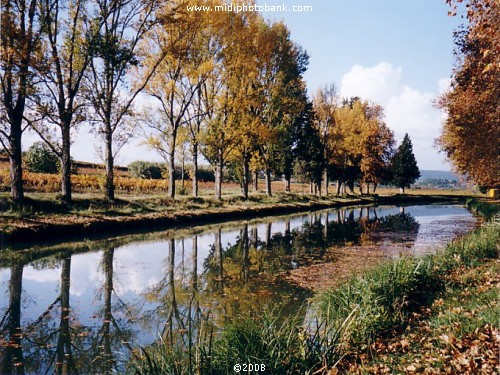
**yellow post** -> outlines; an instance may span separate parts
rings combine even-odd
[[[500,197],[500,189],[494,188],[492,188],[488,190],[487,197],[490,198],[495,199],[499,199]]]

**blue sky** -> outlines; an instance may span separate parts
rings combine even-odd
[[[453,32],[462,21],[459,17],[452,18],[447,15],[449,9],[444,0],[256,0],[258,5],[312,6],[312,12],[263,12],[264,17],[271,20],[284,20],[291,32],[291,38],[310,54],[310,64],[305,76],[311,96],[323,85],[335,83],[341,96],[356,96],[376,102],[385,108],[386,123],[395,133],[396,139],[399,143],[406,132],[410,135],[419,167],[423,169],[450,170],[450,165],[444,162],[445,157],[433,147],[434,139],[439,136],[444,114],[434,108],[433,103],[441,91],[448,87],[453,65]],[[116,165],[126,165],[135,160],[161,161],[159,156],[145,147],[139,137],[123,148],[117,156]],[[82,132],[73,146],[72,153],[75,160],[100,161],[97,151],[92,151],[95,144],[99,143],[93,136]],[[26,147],[35,140],[35,136],[27,134],[23,143]]]
[[[266,12],[265,16],[270,19],[283,19],[290,29],[292,38],[310,53],[310,66],[306,78],[313,90],[325,82],[339,82],[355,63],[367,67],[374,66],[381,62],[388,62],[397,67],[403,67],[405,83],[420,90],[427,91],[435,90],[438,79],[449,77],[453,61],[453,30],[459,25],[459,19],[447,17],[448,7],[443,0],[294,0],[284,4],[292,5],[299,4],[313,6],[313,12],[289,13]],[[257,3],[282,4],[282,1],[266,0]]]

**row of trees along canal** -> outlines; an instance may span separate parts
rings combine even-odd
[[[213,165],[216,177],[215,196],[220,199],[224,167],[229,164],[238,165],[244,196],[247,197],[251,173],[265,172],[267,193],[271,195],[271,175],[284,177],[289,187],[292,174],[304,176],[319,193],[322,188],[328,193],[328,180],[338,180],[338,191],[347,185],[352,189],[355,183],[376,185],[392,176],[396,185],[405,188],[419,176],[408,136],[404,140],[399,150],[395,153],[393,134],[383,121],[383,108],[357,98],[340,100],[332,85],[323,88],[309,101],[302,76],[308,64],[308,55],[290,39],[289,32],[282,22],[269,23],[256,12],[196,12],[188,10],[188,6],[201,1],[107,0],[7,0],[2,2],[1,59],[0,140],[10,159],[11,198],[23,202],[23,186],[21,140],[24,129],[31,128],[50,146],[60,159],[62,197],[67,202],[71,201],[71,154],[72,134],[77,127],[87,126],[103,140],[103,155],[106,166],[105,194],[108,199],[114,200],[114,161],[116,154],[137,129],[138,124],[150,129],[148,143],[166,158],[169,168],[169,195],[175,196],[174,167],[180,132],[184,134],[193,156],[193,195],[198,193],[196,174],[198,157],[200,153]],[[152,104],[148,109],[133,107],[140,93],[148,95]],[[203,0],[209,5],[221,4],[220,0]]]

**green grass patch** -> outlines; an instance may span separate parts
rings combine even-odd
[[[353,279],[336,289],[324,292],[318,295],[313,302],[315,313],[329,325],[338,329],[343,326],[342,332],[343,344],[348,350],[356,351],[367,349],[379,335],[389,334],[402,327],[407,320],[409,314],[422,305],[429,304],[443,288],[443,282],[438,276],[431,258],[419,259],[406,257],[382,265],[373,270]],[[344,321],[350,316],[351,323],[344,326]]]
[[[264,309],[259,318],[247,318],[243,320],[227,325],[215,341],[211,357],[210,366],[204,371],[220,374],[234,374],[233,365],[239,363],[264,364],[268,370],[278,374],[283,374],[294,371],[303,371],[306,353],[304,352],[303,339],[299,333],[300,322],[297,318],[300,314],[295,318],[281,320],[278,312]]]

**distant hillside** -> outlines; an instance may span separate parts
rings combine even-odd
[[[421,176],[418,181],[419,182],[420,182],[427,179],[439,179],[456,180],[460,180],[459,178],[450,171],[449,171],[427,170],[420,170]]]
[[[434,188],[451,189],[463,189],[468,185],[461,180],[461,179],[450,171],[424,170],[420,170],[421,176],[413,186],[420,187]]]

